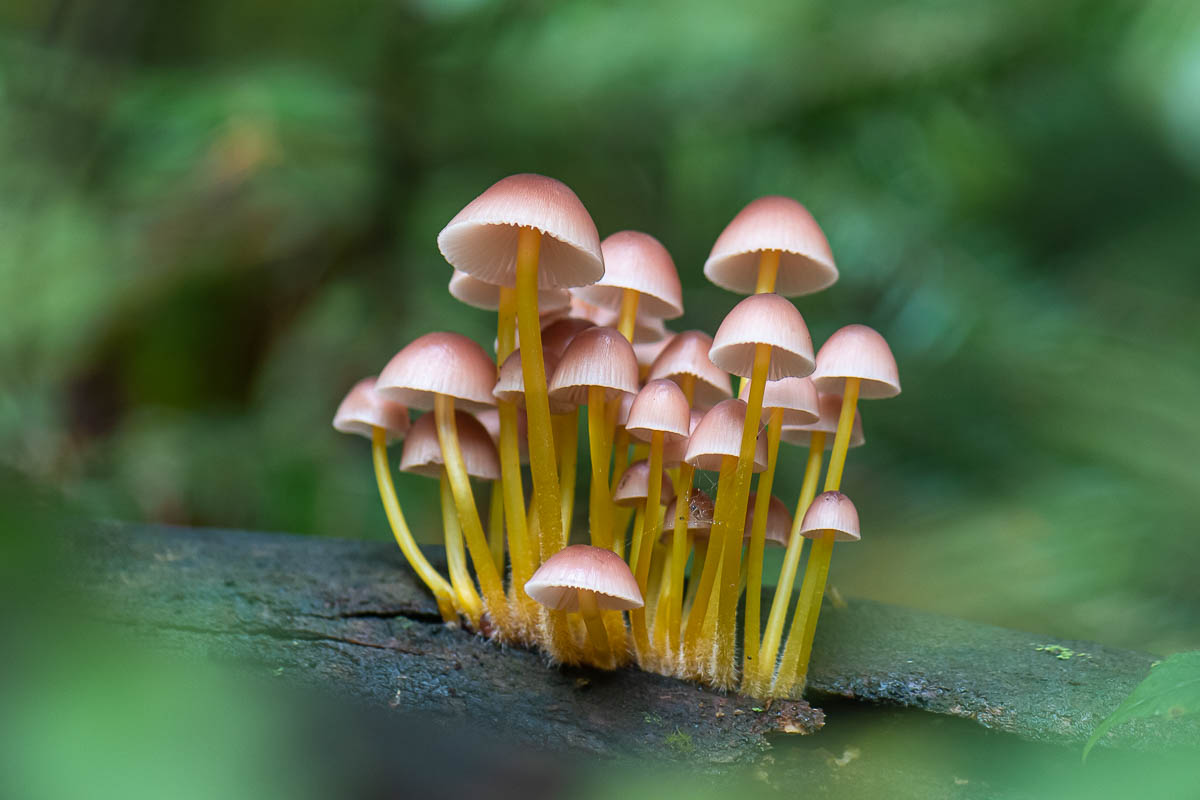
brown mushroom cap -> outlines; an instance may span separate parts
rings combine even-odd
[[[780,261],[774,290],[784,296],[804,295],[824,289],[836,282],[838,273],[828,241],[812,216],[801,204],[790,198],[778,196],[765,196],[753,201],[740,211],[719,236],[704,266],[704,274],[714,283],[733,292],[750,294],[756,291],[759,256],[763,250],[780,250]]]
[[[488,283],[458,270],[454,270],[448,285],[449,293],[456,299],[465,304],[483,310],[498,311],[500,303],[500,286]],[[538,308],[541,315],[554,314],[569,307],[570,296],[565,289],[545,289],[538,292]]]
[[[551,400],[585,406],[589,387],[602,387],[609,402],[621,392],[636,393],[639,385],[636,358],[629,342],[614,328],[594,327],[583,330],[574,337],[563,354],[549,382],[549,393]]]
[[[688,496],[688,505],[687,532],[698,538],[708,538],[713,521],[715,510],[714,502],[706,493],[699,489],[692,488]],[[676,497],[667,508],[664,518],[663,536],[666,537],[673,533],[674,520],[676,512],[678,497]]]
[[[789,377],[766,382],[762,406],[764,411],[777,408],[783,410],[782,425],[805,425],[817,422],[820,418],[818,393],[810,378]],[[746,401],[749,395],[750,383],[745,381],[738,398]]]
[[[682,438],[664,443],[663,460],[664,465],[673,467],[682,463],[686,455],[690,437],[705,414],[697,409],[691,409],[689,413],[688,438]]]
[[[567,317],[554,320],[543,327],[541,332],[544,357],[560,357],[573,338],[582,331],[595,326],[594,322],[587,319],[572,317]],[[550,371],[547,367],[547,374],[549,377]]]
[[[675,335],[652,364],[648,376],[649,380],[666,378],[678,381],[683,375],[691,375],[696,378],[694,398],[694,405],[699,408],[706,409],[732,396],[729,375],[709,359],[709,351],[713,344],[713,339],[701,331],[689,330]]]
[[[859,519],[855,506],[845,494],[835,491],[821,493],[815,497],[804,516],[801,525],[800,534],[808,538],[816,538],[826,531],[834,531],[836,541],[860,541]]]
[[[776,496],[772,495],[768,502],[767,521],[765,532],[765,542],[780,547],[786,547],[789,541],[793,518],[786,504]],[[752,492],[749,496],[744,526],[744,540],[748,542],[752,535],[754,514],[757,493]]]
[[[720,402],[706,413],[691,435],[684,461],[696,468],[711,471],[719,471],[724,457],[731,456],[735,458],[739,457],[747,404],[735,398]],[[765,469],[767,458],[765,439],[759,435],[754,458],[753,471],[760,472]]]
[[[859,397],[863,399],[882,399],[897,396],[901,390],[896,362],[886,340],[875,330],[865,325],[853,324],[839,329],[822,346],[817,356],[816,369],[812,376],[814,383],[819,391],[824,393],[843,394],[846,378],[855,377],[861,379]]]
[[[669,380],[655,380],[646,384],[635,396],[625,426],[630,435],[643,441],[650,441],[654,432],[663,432],[665,441],[675,441],[687,438],[690,432],[690,411],[686,398],[678,385]]]
[[[669,329],[663,329],[667,332],[665,337],[655,342],[639,342],[635,340],[633,346],[640,369],[648,370],[658,357],[674,339],[677,334]]]
[[[613,494],[613,502],[620,506],[631,507],[644,503],[648,494],[650,470],[648,461],[644,459],[630,464],[619,480]],[[662,476],[660,499],[661,504],[669,503],[674,497],[674,486],[668,475],[663,471]]]
[[[818,393],[818,402],[820,417],[815,423],[804,425],[789,425],[785,423],[781,432],[781,440],[792,445],[809,446],[812,432],[822,432],[826,434],[825,449],[832,448],[839,420],[842,402],[840,395]],[[860,411],[856,410],[851,432],[849,447],[857,447],[865,444]]]
[[[496,447],[487,431],[475,417],[465,412],[455,411],[455,417],[459,446],[468,475],[485,480],[498,480],[500,476],[499,456]],[[437,478],[442,474],[444,462],[437,434],[435,415],[429,412],[419,417],[412,427],[405,441],[399,466],[402,471]]]
[[[767,380],[777,380],[784,377],[805,377],[811,374],[816,366],[810,334],[800,313],[791,302],[777,294],[763,293],[745,298],[728,313],[717,330],[709,356],[715,365],[728,372],[750,378],[753,366],[755,349],[758,344],[768,344],[772,346]]]
[[[404,437],[410,426],[408,411],[404,405],[383,398],[375,391],[376,377],[367,377],[356,383],[341,402],[333,420],[333,427],[340,432],[360,435],[372,439],[374,427],[384,428],[389,443]]]
[[[632,289],[639,293],[638,313],[663,319],[673,319],[683,314],[682,288],[674,262],[665,247],[651,235],[635,231],[622,231],[608,236],[601,243],[606,273],[597,283],[575,290],[574,294],[595,306],[616,310],[621,307],[624,289]]]
[[[518,231],[520,227],[534,228],[543,234],[540,246],[538,274],[540,288],[570,287],[591,284],[603,277],[604,269],[598,233],[589,214],[573,191],[560,181],[536,174],[517,174],[500,180],[464,207],[438,235],[438,248],[453,267],[486,282],[503,286],[515,286]]]
[[[636,579],[626,563],[611,550],[581,544],[568,546],[545,561],[525,585],[525,592],[537,602],[551,609],[572,612],[579,610],[578,592],[582,590],[596,593],[597,604],[601,609],[628,610],[642,607],[644,603]]]
[[[496,378],[495,365],[482,348],[472,340],[460,334],[447,332],[435,332],[421,336],[405,347],[390,360],[377,379],[376,391],[384,397],[406,405],[411,409],[432,410],[437,395],[451,396],[466,410],[478,410],[496,404],[492,392]]]

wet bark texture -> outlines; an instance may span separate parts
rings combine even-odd
[[[449,713],[513,742],[566,751],[601,754],[657,754],[720,761],[740,760],[764,748],[770,733],[811,733],[823,726],[823,713],[800,702],[765,704],[631,669],[612,672],[549,668],[539,654],[494,645],[477,636],[443,626],[433,603],[393,545],[251,532],[101,524],[81,540],[77,586],[92,596],[90,612],[130,634],[174,650],[249,664],[251,668],[400,710]],[[1044,742],[1079,743],[1145,677],[1155,657],[1084,642],[1064,641],[866,601],[850,600],[845,608],[823,608],[810,685],[817,693],[887,703],[972,719],[987,727]],[[1194,746],[1200,739],[1198,723],[1186,719],[1127,723],[1116,728],[1107,743],[1130,746]]]

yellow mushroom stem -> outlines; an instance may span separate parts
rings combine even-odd
[[[662,465],[663,457],[664,435],[663,431],[654,431],[651,435],[649,459],[649,475],[642,530],[636,556],[635,577],[644,598],[647,591],[654,545],[661,529],[660,519],[662,511],[660,504],[663,473]],[[644,606],[630,611],[630,621],[634,638],[635,652],[640,661],[649,657],[651,653],[646,617],[647,610]],[[631,549],[631,560],[635,557]]]
[[[483,608],[483,603],[477,591],[469,570],[463,546],[463,538],[453,497],[444,470],[439,479],[440,498],[447,563],[451,583],[459,604],[474,630],[479,631]]]
[[[645,516],[645,506],[639,504],[635,509],[635,513],[630,545],[628,562],[632,571],[636,574],[637,564],[637,560],[640,555],[641,543],[644,534]],[[618,555],[622,555],[618,548],[614,548]]]
[[[668,671],[673,663],[669,640],[670,618],[673,601],[674,588],[671,583],[672,551],[671,542],[656,544],[654,554],[652,584],[657,585],[658,589],[652,620],[652,644],[656,659]]]
[[[539,606],[525,594],[524,585],[531,578],[536,566],[535,550],[530,538],[525,509],[524,492],[520,461],[520,449],[517,406],[508,402],[497,402],[500,425],[499,445],[505,521],[512,572],[512,584],[518,612],[522,625],[529,626],[537,619]],[[500,364],[516,349],[517,296],[515,288],[500,287],[497,339],[497,359]]]
[[[505,570],[505,552],[503,495],[501,481],[492,481],[490,487],[488,521],[488,542],[493,561],[502,576]]]
[[[629,435],[622,425],[615,428],[615,439],[612,471],[609,486],[609,498],[614,494],[617,486],[629,463]],[[630,507],[618,506],[614,504],[612,510],[613,517],[611,525],[614,552],[623,557],[624,539],[634,510]]]
[[[528,430],[528,447],[533,489],[533,504],[539,519],[539,558],[543,562],[565,545],[562,534],[561,501],[543,355],[538,308],[538,264],[541,236],[539,231],[522,226],[518,232],[516,268],[517,319],[520,337]]]
[[[640,294],[635,290],[626,288],[622,292],[621,305],[618,316],[618,330],[624,338],[632,344],[634,340],[636,319]]]
[[[770,411],[767,433],[768,456],[766,470],[759,476],[753,518],[753,524],[746,559],[746,592],[743,647],[743,682],[756,671],[761,629],[760,613],[761,609],[762,574],[766,529],[781,434],[783,409],[774,408]]]
[[[578,446],[578,409],[555,417],[556,428],[555,441],[558,452],[558,465],[560,480],[562,527],[565,545],[569,541],[573,518],[575,499],[577,454]]]
[[[731,500],[732,486],[738,458],[726,454],[722,459],[717,488],[716,506],[708,546],[709,551],[705,557],[696,592],[688,616],[684,634],[684,649],[686,662],[689,668],[698,663],[703,649],[711,651],[711,647],[703,648],[702,637],[705,617],[712,600],[713,591],[721,561],[722,547],[726,533],[724,525],[724,506]],[[695,581],[695,570],[693,570],[693,581]]]
[[[605,389],[597,386],[588,387],[588,402],[587,406],[589,447],[591,474],[589,497],[589,529],[592,546],[608,549],[614,549],[613,524],[613,512],[608,471],[611,447],[608,436]]]
[[[806,683],[808,666],[833,550],[834,538],[832,532],[824,532],[814,540],[807,564],[800,596],[789,633],[782,663],[775,684],[774,692],[787,695],[802,694]],[[860,388],[860,378],[846,378],[842,406],[823,491],[836,491],[840,489]]]
[[[694,603],[705,564],[708,547],[708,536],[700,537],[692,536],[692,565],[688,579],[686,592],[683,602],[681,618],[685,625],[689,617],[689,613]]]
[[[599,609],[595,593],[587,590],[580,590],[578,594],[580,613],[584,621],[591,647],[594,651],[598,666],[603,668],[610,669],[614,666],[613,656],[604,622]]]
[[[736,677],[736,625],[739,596],[738,587],[746,510],[762,409],[762,403],[772,350],[771,345],[757,344],[751,375],[751,381],[739,455],[737,459],[731,498],[723,507],[724,519],[718,521],[722,528],[722,576],[720,587],[715,665],[716,669],[715,679],[718,686],[724,688],[732,686]]]
[[[455,398],[437,394],[434,405],[435,422],[445,470],[469,553],[478,578],[487,610],[500,633],[505,636],[513,634],[502,578],[492,559],[482,527],[459,444],[455,416]]]
[[[409,565],[434,595],[440,614],[446,623],[457,623],[458,617],[455,608],[453,588],[428,561],[421,552],[407,524],[398,501],[387,458],[386,429],[379,427],[372,427],[372,452],[374,469],[382,503],[394,537]]]
[[[774,677],[777,657],[805,538],[799,534],[803,517],[815,496],[824,454],[825,432],[813,432],[810,437],[809,451],[802,485],[784,558],[759,652],[759,662],[756,680],[744,690],[748,696],[761,697],[767,693]]]
[[[688,536],[687,529],[690,513],[689,502],[691,486],[694,475],[694,468],[685,462],[681,465],[676,490],[676,511],[673,526],[669,564],[670,566],[669,579],[670,583],[669,604],[665,626],[668,630],[667,639],[667,647],[673,652],[679,649],[683,597],[684,575],[688,554]]]
[[[779,250],[766,250],[760,252],[756,281],[755,294],[772,293],[775,289],[781,254]],[[739,396],[747,379],[742,377],[739,384]]]

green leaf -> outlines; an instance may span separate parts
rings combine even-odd
[[[1085,761],[1091,749],[1107,731],[1116,725],[1127,720],[1158,716],[1164,716],[1174,719],[1200,711],[1200,650],[1175,654],[1152,666],[1150,674],[1133,691],[1116,710],[1097,726],[1085,746],[1082,757]]]

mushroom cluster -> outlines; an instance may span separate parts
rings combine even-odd
[[[438,248],[453,268],[449,292],[463,303],[498,314],[494,360],[474,341],[450,331],[425,334],[401,349],[376,377],[356,383],[336,412],[334,428],[370,437],[380,495],[396,541],[449,624],[461,624],[504,643],[536,647],[558,662],[612,669],[629,664],[764,698],[802,695],[834,542],[859,540],[858,512],[839,488],[849,447],[863,444],[858,399],[892,397],[900,392],[897,367],[884,337],[862,324],[841,328],[816,353],[804,319],[789,298],[832,286],[839,276],[826,237],[803,205],[786,197],[763,197],[747,205],[718,237],[703,271],[714,284],[747,296],[730,311],[712,337],[701,331],[668,332],[664,321],[683,315],[681,283],[667,248],[647,233],[622,230],[603,239],[574,191],[552,178],[522,173],[501,180],[467,205],[438,235]],[[422,555],[398,503],[388,462],[387,444],[404,439],[400,470],[439,479],[448,580]],[[772,492],[781,444],[808,446],[807,464],[794,513]],[[581,407],[586,409],[589,494],[586,543],[571,543]],[[764,549],[768,543],[786,549],[769,611],[761,609]],[[493,482],[486,531],[470,479]],[[786,619],[807,538],[812,541],[791,622]],[[697,470],[717,473],[715,499],[694,486]],[[822,494],[816,492],[826,449],[831,451]],[[742,379],[735,398],[730,375]],[[410,423],[409,411],[429,412]]]

